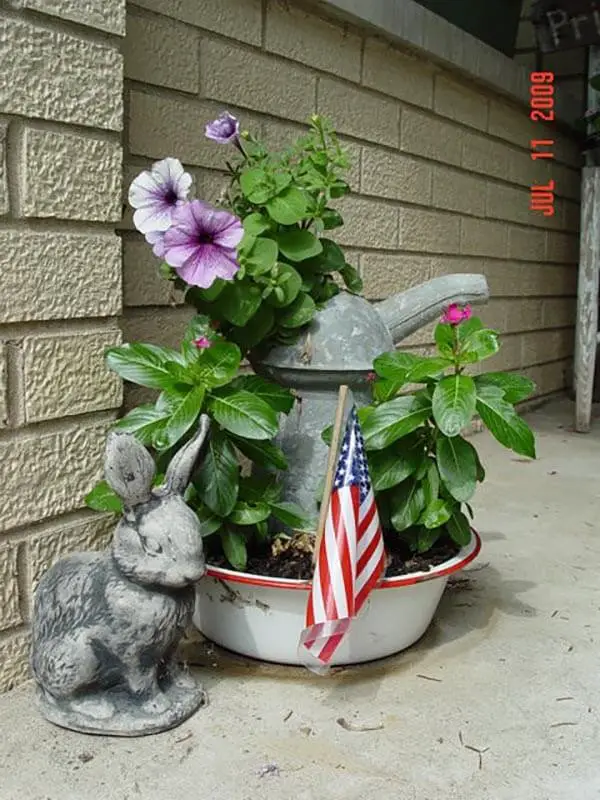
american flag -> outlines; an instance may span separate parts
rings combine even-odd
[[[352,619],[360,612],[370,592],[383,577],[385,562],[383,537],[367,466],[363,439],[355,406],[351,404],[347,413],[343,437],[337,460],[333,485],[329,500],[324,531],[316,556],[315,571],[307,605],[305,625],[300,641],[300,650],[307,667],[314,658],[319,666],[327,666],[349,627]]]

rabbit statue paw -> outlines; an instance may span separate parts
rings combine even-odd
[[[209,431],[209,419],[202,415],[197,433],[173,456],[162,485],[154,488],[155,464],[147,450],[131,434],[114,432],[107,437],[105,471],[107,482],[122,499],[124,511],[109,549],[104,552],[74,553],[59,561],[45,573],[36,590],[33,609],[31,667],[38,686],[38,705],[45,719],[63,727],[88,733],[122,736],[137,736],[159,732],[179,725],[207,701],[204,689],[175,662],[177,646],[192,618],[196,584],[206,571],[199,521],[182,497]]]

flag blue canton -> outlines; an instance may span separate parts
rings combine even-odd
[[[355,406],[353,407],[348,417],[340,451],[334,481],[334,489],[339,489],[345,486],[358,485],[360,493],[360,504],[364,502],[371,488],[363,439]]]

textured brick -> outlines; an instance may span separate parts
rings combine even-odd
[[[400,208],[398,212],[399,216],[399,247],[403,249],[420,251],[432,253],[455,253],[459,252],[460,228],[460,218],[449,214],[443,214],[421,209],[407,208]]]
[[[402,108],[400,123],[400,149],[404,151],[447,164],[460,165],[461,161],[463,132],[457,127],[449,123],[444,122],[437,118]]]
[[[490,135],[496,136],[524,148],[529,149],[531,139],[553,139],[554,135],[552,128],[548,125],[530,120],[528,107],[524,106],[517,108],[503,102],[492,99],[490,105],[488,131]]]
[[[85,521],[67,525],[62,524],[57,528],[29,538],[32,580],[32,590],[34,590],[44,573],[61,558],[72,552],[88,550],[100,550],[106,547],[109,543],[116,524],[116,520],[113,514],[96,514]]]
[[[6,113],[116,130],[122,129],[122,56],[115,48],[85,40],[59,30],[42,28],[25,21],[10,18],[4,20],[0,29],[0,107]]]
[[[574,326],[576,321],[576,316],[577,310],[576,305],[576,298],[572,297],[558,297],[543,299],[542,318],[543,326],[554,328]]]
[[[267,9],[265,37],[265,48],[269,51],[306,64],[312,67],[356,82],[360,81],[361,38],[337,25],[332,24],[320,18],[277,0],[270,0]]]
[[[89,27],[123,36],[125,35],[125,0],[86,0],[82,3],[82,0],[24,0],[25,7],[39,11],[52,16],[80,23]]]
[[[433,170],[433,206],[439,208],[480,216],[485,215],[485,206],[486,186],[483,180],[460,171],[436,166]]]
[[[581,172],[553,162],[549,168],[552,177],[555,181],[556,185],[556,194],[574,200],[579,201],[581,193]]]
[[[8,183],[7,180],[6,153],[6,142],[7,124],[0,122],[0,216],[8,213],[9,209]]]
[[[367,247],[377,249],[395,249],[397,245],[398,226],[397,209],[387,204],[368,199],[350,196],[337,203],[337,207],[344,218],[345,224],[339,231],[335,231],[335,237],[342,245],[358,247]]]
[[[478,269],[487,277],[491,295],[508,297],[519,296],[573,296],[576,291],[576,270],[571,267],[542,265],[533,263],[519,263],[498,261],[494,259],[477,265]]]
[[[128,342],[141,341],[178,348],[181,343],[185,328],[194,312],[191,307],[186,306],[177,308],[162,308],[159,315],[154,308],[128,309],[120,322],[124,341]]]
[[[544,261],[545,257],[546,239],[546,233],[542,230],[530,228],[529,229],[511,226],[509,230],[509,250],[508,254],[509,258],[528,261]]]
[[[506,174],[501,176],[497,176],[516,184],[529,188],[534,184],[546,184],[551,178],[555,177],[554,172],[555,163],[547,159],[539,159],[533,160],[530,153],[514,148],[506,148],[508,160],[508,170]]]
[[[333,120],[338,131],[357,138],[397,147],[399,132],[399,108],[396,102],[374,94],[366,90],[350,86],[335,79],[321,77],[318,81],[318,112]]]
[[[220,41],[202,40],[200,50],[202,95],[211,99],[253,109],[280,117],[306,121],[315,110],[315,77],[309,71],[273,57],[258,53]]]
[[[519,370],[519,372],[533,380],[536,385],[535,396],[541,396],[564,389],[567,384],[567,372],[571,366],[571,359],[560,360],[545,364]]]
[[[500,340],[500,349],[498,353],[483,363],[484,371],[505,371],[519,369],[522,363],[522,334],[514,335],[503,335]],[[488,320],[483,313],[482,318],[488,326]],[[494,329],[499,330],[498,325]]]
[[[495,183],[488,183],[487,187],[486,208],[486,216],[494,219],[505,220],[525,224],[532,224],[534,217],[529,207],[530,203],[530,195],[529,191]],[[539,224],[548,224],[545,217],[541,216],[535,220]]]
[[[130,8],[127,18],[127,36],[124,42],[125,76],[131,79],[192,93],[197,93],[199,88],[199,35],[198,31],[184,24],[161,17],[143,17]]]
[[[560,215],[561,227],[565,228],[571,231],[580,231],[581,213],[581,204],[559,199],[556,204],[557,208],[557,213]]]
[[[19,603],[18,570],[18,546],[14,544],[0,545],[0,575],[2,579],[0,583],[0,631],[20,625],[22,620]]]
[[[431,259],[427,256],[414,256],[401,253],[383,254],[370,252],[361,254],[360,261],[361,275],[363,280],[365,296],[372,300],[382,300],[397,292],[402,291],[427,281],[430,277]]]
[[[134,0],[136,5],[193,25],[203,29],[216,32],[231,38],[257,45],[261,45],[262,15],[261,0],[220,0],[216,2],[212,0],[167,0]]]
[[[508,228],[505,224],[491,221],[465,217],[461,221],[460,252],[471,255],[487,255],[502,258],[507,256],[507,242]]]
[[[30,636],[28,632],[21,631],[4,640],[0,641],[0,693],[6,692],[28,679],[29,675],[28,659],[30,646]]]
[[[426,205],[431,201],[431,166],[425,163],[401,154],[365,146],[362,152],[361,193]]]
[[[0,235],[0,273],[2,277],[2,291],[0,295],[0,322],[111,316],[119,314],[121,306],[121,276],[120,241],[113,233],[101,234],[82,234],[62,232],[37,232],[21,230],[1,230]]]
[[[506,179],[511,149],[501,143],[477,134],[465,133],[463,139],[461,165],[466,169],[486,175]]]
[[[8,408],[7,397],[8,381],[7,358],[7,350],[5,345],[0,341],[0,428],[6,427],[8,420]]]
[[[155,306],[180,304],[182,300],[182,293],[174,290],[173,283],[162,278],[159,273],[160,262],[153,254],[151,249],[142,237],[124,239],[123,262],[123,289],[125,306]],[[206,194],[202,193],[201,197],[206,198]]]
[[[535,331],[522,335],[521,366],[529,366],[570,357],[573,355],[574,343],[574,332],[572,328],[550,331]]]
[[[546,247],[546,261],[551,262],[578,264],[579,259],[579,236],[576,234],[553,232],[549,231],[547,234]]]
[[[54,336],[29,336],[22,343],[26,421],[32,422],[118,407],[122,401],[121,379],[105,365],[104,352],[106,348],[120,343],[120,331],[103,329],[93,332]]]
[[[506,311],[506,332],[517,332],[535,330],[542,327],[542,300],[538,298],[520,298],[511,300],[507,302]]]
[[[485,94],[473,90],[442,75],[437,75],[435,80],[434,101],[434,108],[435,112],[462,124],[483,130],[487,128],[489,102]]]
[[[434,70],[431,64],[403,53],[386,43],[372,38],[368,38],[365,45],[363,71],[363,81],[364,85],[399,99],[421,106],[431,108],[433,100],[433,78]]]
[[[102,476],[105,439],[110,423],[103,422],[92,425],[75,425],[53,433],[34,432],[7,440],[0,441],[0,477],[3,490],[0,496],[0,530],[6,530],[84,507],[84,497]]]
[[[20,176],[22,183],[22,215],[28,217],[49,217],[97,221],[118,221],[121,217],[121,143],[74,135],[26,128],[24,135],[24,165]]]

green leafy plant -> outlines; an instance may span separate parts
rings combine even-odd
[[[373,402],[359,412],[373,487],[382,524],[387,533],[399,535],[413,552],[425,553],[443,536],[460,546],[467,545],[471,536],[469,517],[473,516],[470,504],[478,484],[486,478],[475,446],[462,435],[477,414],[497,442],[523,456],[535,459],[534,436],[527,424],[515,411],[514,405],[530,396],[535,387],[528,378],[510,373],[492,372],[469,376],[468,367],[495,355],[500,348],[498,333],[484,327],[480,319],[470,316],[470,310],[451,306],[435,330],[436,354],[431,357],[421,357],[408,352],[397,351],[383,354],[375,360],[372,386]],[[330,427],[322,434],[325,441],[330,442],[331,432]]]

